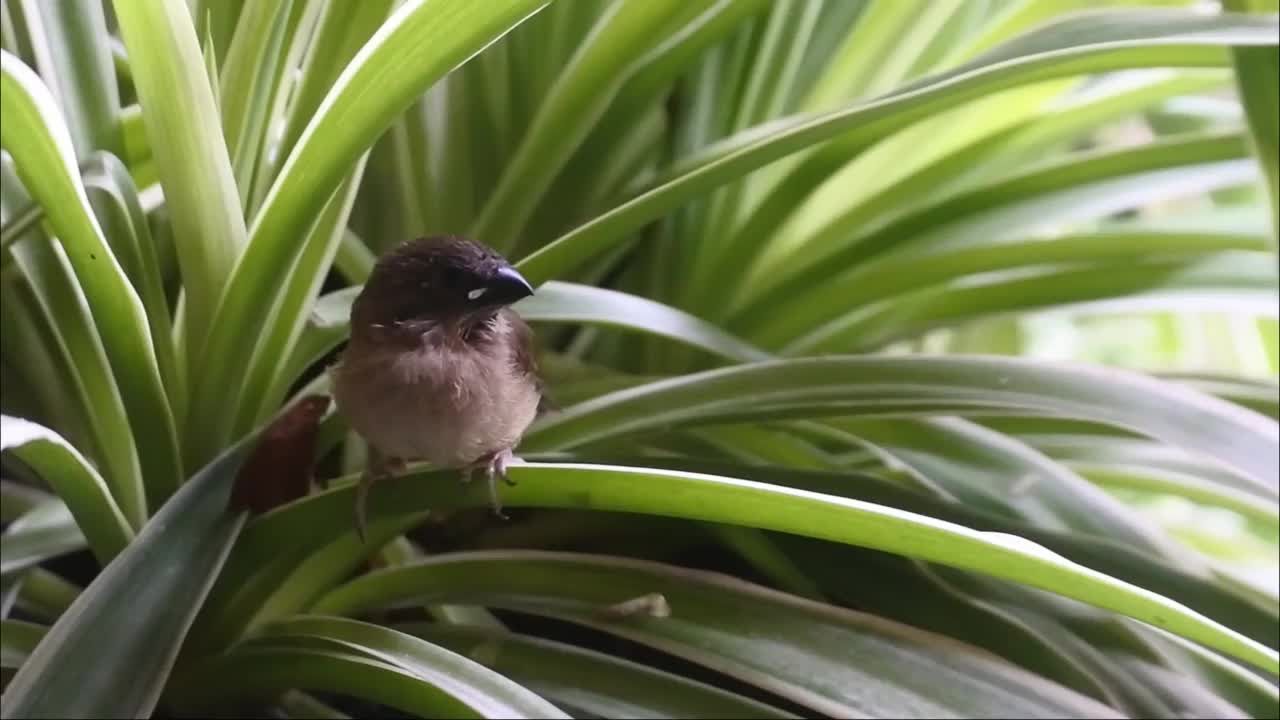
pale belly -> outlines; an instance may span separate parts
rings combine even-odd
[[[352,428],[385,456],[410,460],[423,460],[442,467],[457,467],[470,464],[492,453],[514,447],[536,414],[539,396],[533,382],[516,375],[508,362],[483,361],[474,351],[446,352],[436,350],[366,358],[354,365],[348,359],[332,370],[335,403]]]

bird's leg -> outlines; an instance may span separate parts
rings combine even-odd
[[[497,479],[501,478],[505,483],[512,486],[516,484],[507,474],[508,466],[515,464],[519,464],[523,461],[513,454],[510,447],[481,458],[474,463],[462,469],[462,483],[469,483],[472,477],[472,473],[475,469],[483,467],[485,471],[490,495],[492,509],[495,515],[502,519],[508,519],[507,515],[503,512],[497,486]]]
[[[404,461],[396,458],[387,458],[371,449],[369,461],[357,484],[356,493],[355,514],[356,532],[362,544],[366,542],[366,509],[368,495],[373,484],[377,481],[391,476],[403,469]]]

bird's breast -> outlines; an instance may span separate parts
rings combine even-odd
[[[448,347],[426,342],[417,350],[391,349],[347,354],[332,375],[335,401],[353,428],[372,445],[388,456],[429,462],[439,466],[453,467],[469,464],[491,453],[514,446],[535,416],[539,395],[533,380],[518,373],[501,347],[478,349],[468,346]]]

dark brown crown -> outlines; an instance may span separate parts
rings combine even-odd
[[[500,254],[478,242],[457,236],[435,236],[419,238],[403,242],[385,253],[379,258],[353,308],[353,326],[388,325],[417,320],[444,320],[493,312],[532,293],[532,289]]]

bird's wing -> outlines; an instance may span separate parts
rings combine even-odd
[[[536,385],[540,398],[537,412],[540,415],[556,408],[548,396],[547,388],[539,373],[537,361],[537,348],[535,336],[527,323],[515,311],[507,309],[513,344],[513,358],[517,371],[530,378]]]

